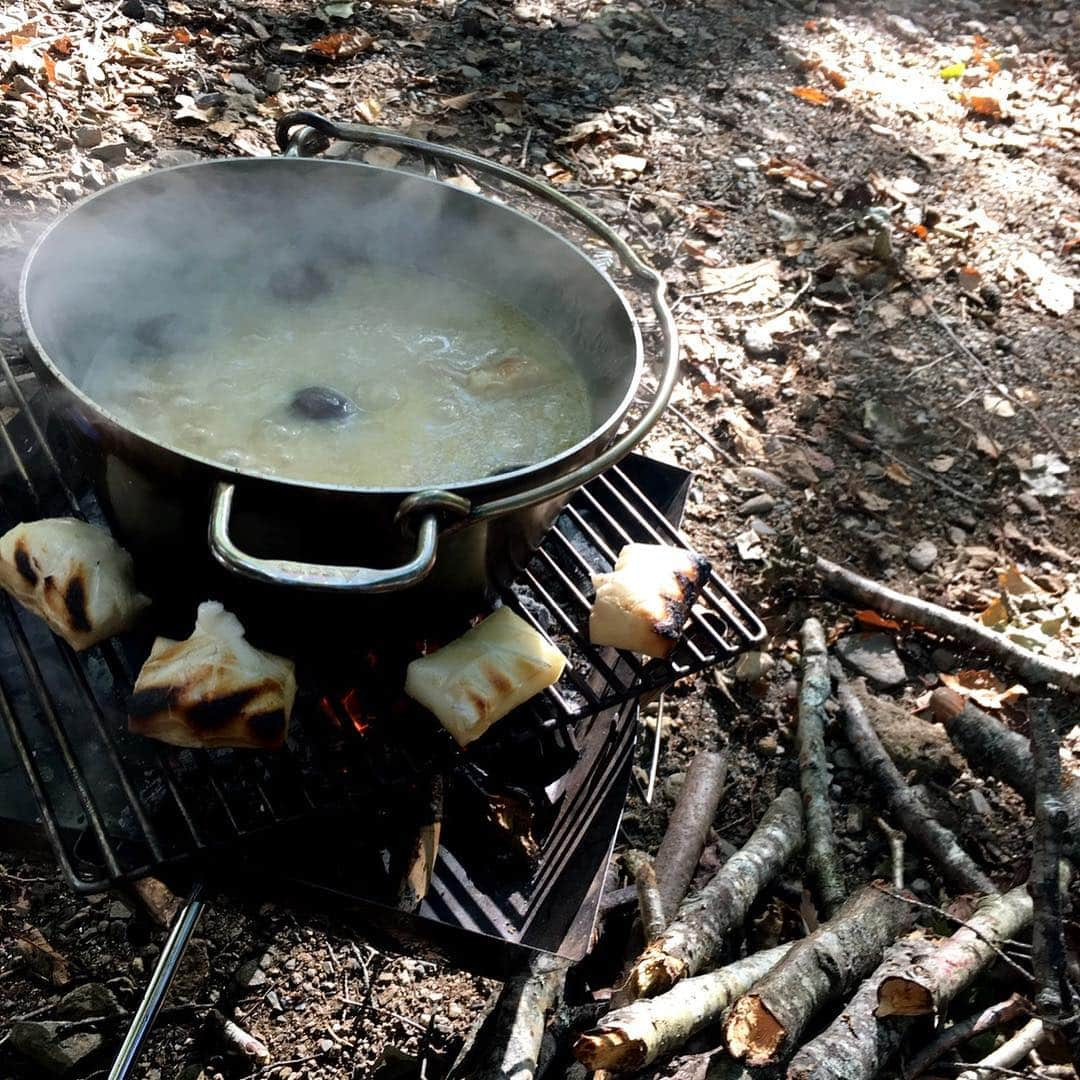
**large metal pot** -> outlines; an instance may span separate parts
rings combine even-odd
[[[283,158],[217,160],[150,173],[98,192],[69,210],[42,235],[27,258],[20,287],[21,312],[45,382],[59,391],[57,399],[84,447],[113,529],[139,560],[172,576],[209,552],[230,574],[276,587],[364,594],[432,587],[457,592],[482,588],[509,579],[537,545],[569,493],[631,450],[660,416],[675,381],[677,340],[661,278],[591,213],[538,181],[471,154],[356,125],[340,127],[312,114],[295,114],[278,125]],[[236,304],[301,251],[414,267],[475,284],[517,305],[559,338],[584,372],[593,402],[593,430],[585,440],[547,461],[511,473],[456,484],[448,490],[366,489],[272,479],[162,444],[111,414],[81,388],[96,342],[161,312],[163,303],[195,320],[208,302]],[[504,205],[408,171],[304,157],[320,135],[396,146],[497,176],[553,203],[608,243],[651,297],[664,343],[658,390],[643,415],[619,438],[616,434],[639,387],[643,368],[643,342],[632,309],[614,283],[576,247],[540,223]]]

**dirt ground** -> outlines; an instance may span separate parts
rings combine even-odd
[[[1076,659],[1080,650],[1080,488],[1071,465],[1080,448],[1080,166],[1080,9],[1065,0],[876,4],[843,1],[647,3],[556,0],[441,3],[188,0],[9,0],[0,12],[0,349],[23,348],[15,295],[18,267],[36,231],[81,195],[144,170],[203,157],[270,154],[276,117],[299,108],[403,130],[468,148],[546,178],[611,222],[667,276],[683,342],[683,373],[671,410],[647,443],[648,453],[696,470],[686,530],[768,621],[767,648],[735,670],[682,683],[665,697],[659,794],[650,808],[634,787],[620,842],[655,849],[681,775],[695,749],[717,740],[730,749],[729,789],[716,822],[717,839],[740,844],[778,788],[798,781],[791,742],[798,625],[814,612],[835,638],[860,628],[854,612],[826,602],[805,570],[804,548],[934,601],[992,621],[1048,655]],[[137,1073],[142,1078],[323,1080],[378,1075],[441,1076],[494,983],[405,956],[381,953],[327,921],[271,906],[212,904],[177,992]],[[0,916],[5,942],[34,928],[87,979],[106,983],[124,1008],[135,1005],[165,931],[114,897],[73,898],[58,881],[50,857],[0,851]],[[1029,862],[1026,811],[1010,790],[930,751],[908,762],[944,818],[1000,886],[1022,882]],[[928,635],[884,627],[908,677],[890,695],[905,718],[945,679],[1023,729],[1022,687],[1008,695],[1005,673],[941,647]],[[839,734],[833,739],[834,809],[848,876],[863,881],[887,868],[888,844],[874,823],[874,801]],[[0,1017],[49,1016],[57,997],[48,961],[31,963],[7,943],[0,945]],[[211,1005],[262,1038],[273,1056],[264,1068],[227,1050],[208,1011]],[[755,934],[766,944],[799,914],[782,898],[757,911]],[[931,866],[909,849],[906,881],[928,901],[946,897]],[[22,1078],[39,1074],[1,1045],[0,1074]],[[107,1045],[68,1075],[104,1076]],[[352,990],[374,981],[373,1006],[359,1020]]]

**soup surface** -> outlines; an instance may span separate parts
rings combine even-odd
[[[317,270],[291,271],[270,279],[265,294],[252,302],[222,301],[196,326],[169,312],[137,321],[133,329],[104,343],[82,382],[87,393],[125,422],[160,441],[234,467],[301,481],[377,487],[436,485],[473,479],[542,461],[578,442],[591,430],[590,399],[584,382],[564,348],[527,316],[497,298],[435,276],[367,266],[334,273],[332,281]]]

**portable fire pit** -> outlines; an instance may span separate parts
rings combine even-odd
[[[147,637],[116,639],[78,655],[7,597],[0,595],[0,715],[8,738],[0,740],[0,817],[9,822],[40,824],[72,889],[87,893],[155,873],[192,897],[175,926],[113,1075],[125,1076],[162,1000],[209,889],[280,886],[346,903],[389,932],[475,970],[503,974],[523,950],[540,949],[578,958],[586,952],[627,788],[635,738],[638,702],[688,674],[727,661],[765,636],[757,616],[717,577],[704,592],[682,642],[668,661],[649,660],[589,645],[587,633],[589,574],[609,570],[621,546],[632,541],[686,545],[676,527],[689,486],[689,473],[635,455],[592,481],[574,497],[523,574],[500,598],[562,648],[569,661],[562,679],[461,753],[434,720],[399,691],[416,643],[359,642],[339,656],[297,656],[300,691],[288,744],[281,753],[177,750],[127,733],[124,712],[134,672],[149,646]],[[95,497],[59,427],[50,426],[45,399],[0,356],[0,370],[17,410],[0,431],[3,447],[0,487],[3,529],[28,516],[74,515],[102,523]],[[448,635],[464,629],[472,612],[463,611]]]

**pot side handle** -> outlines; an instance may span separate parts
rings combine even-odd
[[[513,185],[551,203],[593,233],[614,251],[630,273],[647,287],[662,341],[657,387],[652,400],[638,419],[596,458],[569,473],[532,488],[470,507],[468,521],[491,519],[557,497],[581,487],[629,454],[652,428],[667,407],[679,374],[679,343],[676,322],[666,296],[666,280],[638,256],[632,247],[597,215],[548,184],[515,169],[464,150],[432,143],[383,129],[360,124],[337,124],[313,112],[299,111],[281,117],[276,123],[276,140],[285,156],[298,157],[319,153],[333,139],[393,147],[418,153],[426,158],[467,166]]]
[[[436,560],[439,528],[437,514],[431,503],[423,508],[417,522],[417,546],[413,558],[398,566],[384,569],[376,568],[314,564],[289,560],[260,558],[243,551],[230,537],[229,527],[236,486],[229,482],[218,482],[213,495],[208,530],[209,547],[216,561],[228,570],[249,579],[265,583],[318,590],[372,594],[399,590],[414,585],[429,574]],[[398,517],[410,509],[403,505]]]

